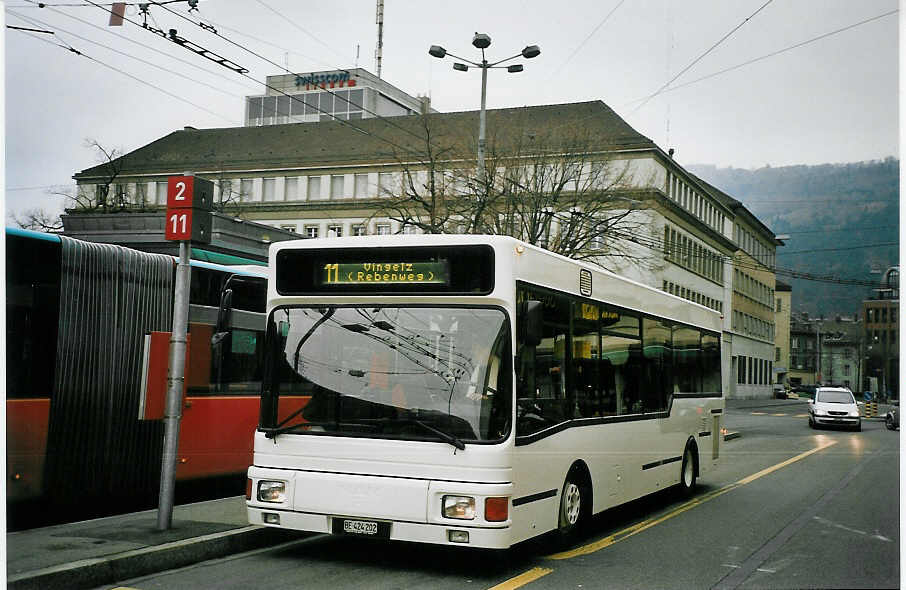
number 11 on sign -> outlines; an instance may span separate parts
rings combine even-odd
[[[178,210],[169,210],[167,213],[165,233],[166,240],[187,240],[191,239],[192,220],[192,209],[180,209]]]

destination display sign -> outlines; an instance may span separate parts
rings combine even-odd
[[[328,263],[324,265],[320,282],[324,285],[347,285],[416,284],[449,285],[449,261],[443,259],[435,262],[358,262]]]
[[[332,296],[369,294],[382,295],[400,294],[461,295],[487,295],[493,291],[495,272],[493,247],[485,244],[461,244],[463,245],[414,246],[282,248],[277,252],[275,261],[276,277],[275,285],[279,295],[303,295],[328,294]],[[331,244],[331,239],[319,240],[318,244]]]

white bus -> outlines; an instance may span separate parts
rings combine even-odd
[[[709,309],[506,236],[417,235],[315,239],[271,245],[265,378],[247,490],[249,523],[315,532],[502,549],[548,531],[574,532],[595,513],[672,486],[690,493],[698,476],[717,465],[724,403],[721,392],[720,315]]]

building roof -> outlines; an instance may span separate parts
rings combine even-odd
[[[479,115],[478,110],[448,113],[431,113],[425,116],[404,116],[355,120],[347,124],[341,121],[203,129],[188,128],[176,131],[118,158],[122,165],[120,174],[171,174],[175,171],[223,172],[278,168],[390,163],[423,160],[428,152],[425,125],[429,127],[432,146],[440,160],[474,158]],[[570,146],[585,152],[658,149],[654,142],[636,131],[602,101],[487,110],[487,151],[490,159],[498,148],[504,154],[524,146],[525,152],[558,151]],[[103,164],[80,171],[72,177],[78,181],[109,175],[109,165]]]

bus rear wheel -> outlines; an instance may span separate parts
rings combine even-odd
[[[697,477],[692,445],[687,445],[684,451],[682,462],[679,490],[683,497],[688,497],[692,495],[697,483]]]

